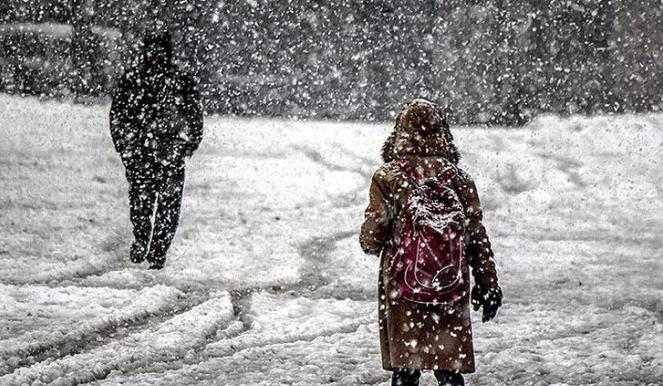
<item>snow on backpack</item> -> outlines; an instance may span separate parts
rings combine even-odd
[[[424,178],[408,163],[399,158],[394,161],[395,166],[408,176],[408,181],[414,184],[404,210],[404,220],[402,233],[396,239],[394,247],[397,252],[390,266],[390,277],[396,281],[401,297],[413,302],[431,304],[451,304],[461,299],[466,289],[466,284],[469,279],[468,269],[464,254],[465,240],[465,216],[463,207],[457,194],[451,185],[451,179],[458,173],[453,165],[434,177]]]

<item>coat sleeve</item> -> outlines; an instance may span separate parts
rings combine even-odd
[[[131,88],[131,82],[126,74],[121,77],[113,96],[109,115],[110,121],[110,127],[111,135],[116,151],[121,154],[137,146],[139,139],[138,130],[135,126],[135,122],[131,115],[131,105],[132,101]]]
[[[479,285],[482,291],[486,291],[498,287],[498,281],[496,267],[490,241],[485,228],[482,223],[483,215],[477,190],[474,182],[470,176],[461,171],[457,189],[460,199],[464,206],[467,220],[466,237],[466,255],[471,268],[475,283]]]
[[[369,204],[365,211],[365,218],[361,228],[359,241],[361,246],[365,253],[379,255],[384,248],[391,237],[393,218],[393,208],[384,177],[386,172],[382,167],[373,175],[369,192]]]
[[[187,131],[187,135],[188,137],[184,149],[184,154],[187,156],[191,156],[198,148],[202,139],[203,133],[203,115],[200,94],[195,81],[189,76],[187,75],[183,77],[183,89],[184,102],[181,113],[186,117]]]

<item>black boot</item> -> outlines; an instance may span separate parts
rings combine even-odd
[[[463,386],[465,385],[463,377],[458,371],[450,370],[444,370],[440,371],[435,371],[434,374],[438,382],[439,386]]]
[[[158,261],[154,261],[150,263],[149,268],[150,269],[155,270],[159,270],[163,268],[165,264],[165,260],[162,260]]]
[[[150,251],[146,257],[147,260],[149,264],[149,269],[156,270],[162,269],[164,267],[166,260],[165,256],[158,256],[160,257],[155,256],[155,255],[152,249]]]
[[[130,260],[134,263],[140,263],[144,261],[146,256],[148,252],[147,244],[136,241],[134,241],[131,246],[130,251]]]
[[[405,369],[397,369],[393,371],[392,380],[392,386],[418,386],[421,373],[419,370]]]

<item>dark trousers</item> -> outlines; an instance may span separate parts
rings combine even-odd
[[[185,176],[184,161],[166,165],[156,161],[149,162],[134,162],[126,163],[126,176],[129,184],[130,218],[133,225],[133,232],[136,242],[146,247],[149,251],[146,259],[150,262],[165,262],[167,252],[175,235],[179,220]]]
[[[392,380],[392,386],[418,386],[421,374],[421,370],[399,369],[393,371]],[[464,380],[461,374],[457,371],[443,370],[434,371],[435,378],[440,386],[464,386]]]

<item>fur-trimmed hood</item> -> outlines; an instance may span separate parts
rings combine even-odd
[[[397,117],[394,129],[382,146],[382,158],[384,162],[389,162],[398,157],[405,155],[428,156],[438,156],[446,158],[456,165],[459,161],[460,155],[453,141],[453,137],[449,129],[444,112],[436,105],[428,101],[420,99],[408,103]]]

